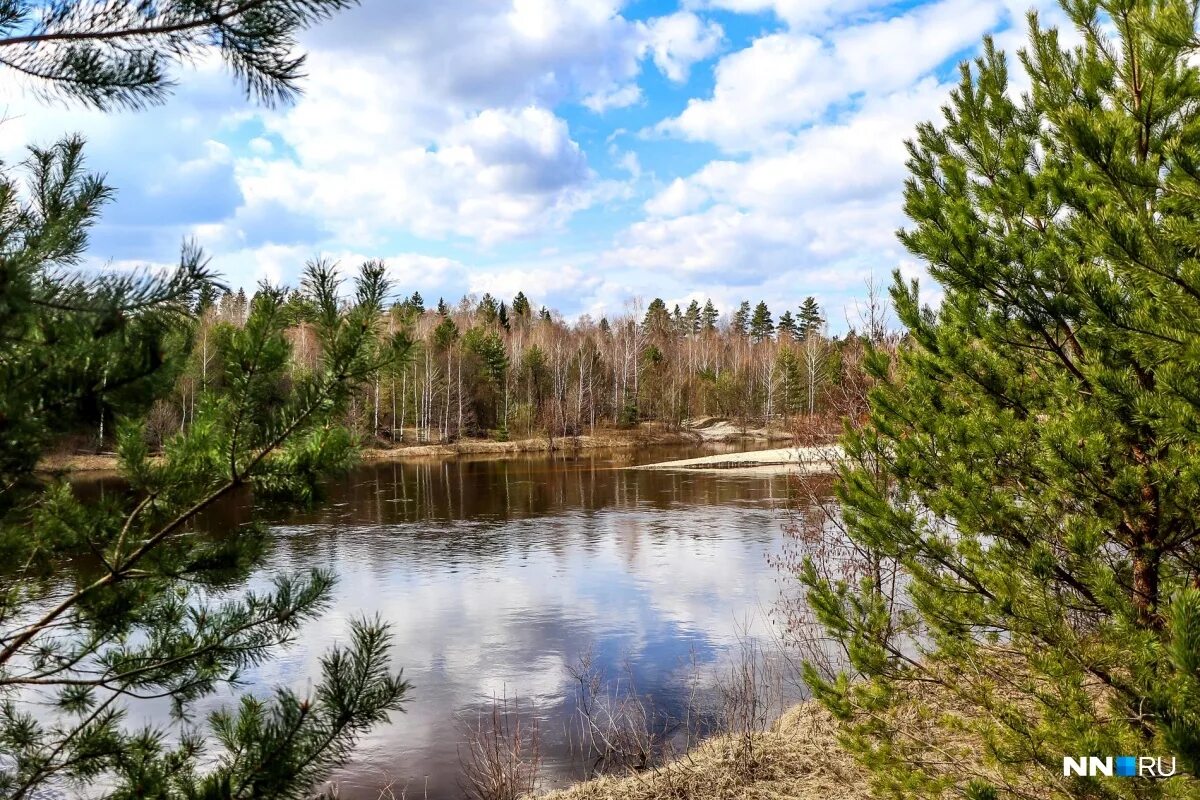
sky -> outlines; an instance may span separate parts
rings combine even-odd
[[[1045,25],[1062,23],[1056,3],[1038,0],[362,0],[362,5],[302,34],[308,72],[299,101],[276,110],[251,105],[219,59],[203,60],[178,74],[179,88],[166,105],[139,112],[101,113],[42,103],[13,74],[0,73],[0,159],[15,164],[28,144],[47,144],[72,131],[86,136],[88,163],[118,191],[91,238],[90,263],[118,268],[175,263],[183,240],[194,237],[230,286],[252,289],[260,280],[294,285],[306,260],[326,255],[350,271],[366,258],[384,258],[398,294],[419,291],[429,304],[487,292],[507,301],[518,291],[568,317],[616,315],[658,296],[670,306],[710,298],[726,314],[742,300],[766,301],[776,316],[811,294],[821,302],[834,329],[852,324],[869,278],[888,283],[893,270],[921,278],[923,267],[898,245],[906,140],[920,121],[937,119],[957,76],[957,62],[976,54],[988,32],[1011,54],[1026,41],[1026,12],[1036,7]]]

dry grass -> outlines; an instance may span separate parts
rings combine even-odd
[[[36,468],[37,472],[54,473],[73,471],[116,471],[120,465],[117,456],[112,453],[81,453],[59,452],[44,455],[39,461]]]
[[[460,788],[467,800],[516,800],[535,791],[541,762],[539,730],[536,717],[523,721],[515,699],[511,704],[506,696],[502,698],[494,698],[490,715],[479,719],[467,729],[465,746],[459,752],[461,771]]]
[[[807,702],[794,707],[765,732],[754,734],[755,769],[746,771],[744,733],[720,736],[707,740],[684,756],[661,768],[621,778],[602,777],[544,796],[545,800],[767,800],[786,798],[821,798],[825,800],[865,800],[870,796],[865,772],[837,744],[837,723],[817,703]]]
[[[732,704],[742,715],[741,721],[725,722],[727,732],[704,741],[682,756],[661,767],[625,776],[604,776],[543,796],[538,800],[781,800],[786,797],[807,800],[863,800],[890,795],[897,787],[889,784],[893,776],[869,773],[840,745],[841,726],[818,702],[809,700],[792,707],[766,730],[753,731],[758,712],[747,713],[747,702]],[[1046,800],[1062,790],[1057,773],[1035,763],[998,765],[987,757],[979,723],[987,722],[986,712],[955,686],[955,679],[948,678],[943,686],[939,681],[911,681],[906,687],[906,701],[893,708],[884,718],[874,718],[889,739],[879,745],[904,751],[907,762],[943,789],[932,794],[943,798],[960,797],[968,784],[976,780],[997,788],[1002,795],[1031,800]],[[1020,666],[997,654],[993,663],[1015,677]],[[736,678],[735,685],[753,686],[761,681],[753,676]]]

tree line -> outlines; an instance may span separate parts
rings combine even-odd
[[[569,320],[543,306],[536,307],[522,290],[510,301],[468,296],[451,305],[441,299],[429,308],[418,291],[392,304],[381,317],[382,334],[404,333],[416,346],[412,358],[377,376],[353,398],[346,422],[361,440],[381,444],[451,442],[464,437],[576,436],[613,426],[630,427],[649,420],[677,429],[687,420],[709,416],[728,418],[745,425],[789,426],[795,417],[824,417],[842,410],[845,383],[852,382],[869,337],[865,332],[830,337],[820,304],[812,297],[775,319],[765,302],[744,302],[723,316],[710,300],[671,309],[658,297],[642,309],[635,303],[619,315]],[[244,325],[253,297],[207,285],[199,291],[179,359],[182,364],[173,393],[153,408],[151,428],[157,443],[186,428],[215,379],[209,366],[226,332]],[[292,369],[302,374],[314,366],[313,310],[302,291],[290,291],[283,307],[292,345]],[[103,435],[103,411],[96,430]]]

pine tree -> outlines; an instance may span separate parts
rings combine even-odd
[[[734,315],[731,321],[732,330],[739,335],[744,336],[749,335],[749,327],[751,315],[751,309],[749,301],[742,301]]]
[[[790,311],[785,311],[781,314],[776,327],[781,340],[791,340],[795,338],[796,334],[796,323]]]
[[[196,316],[201,316],[216,306],[218,299],[218,292],[219,288],[215,281],[207,280],[202,283],[196,293],[196,299],[194,307]]]
[[[701,327],[701,310],[697,300],[693,299],[689,304],[684,315],[686,333],[693,335],[699,334]]]
[[[249,301],[243,287],[239,287],[232,297],[231,302],[231,313],[233,317],[239,321],[244,321],[249,311]]]
[[[641,328],[648,333],[665,333],[671,329],[671,318],[664,301],[660,298],[655,298],[650,303],[644,316]]]
[[[797,338],[802,341],[807,339],[810,335],[818,334],[822,331],[824,324],[822,313],[819,305],[814,297],[808,295],[803,302],[799,310],[797,321]]]
[[[970,798],[1011,794],[1110,797],[1195,797],[1200,754],[1200,425],[1200,274],[1196,260],[1200,194],[1200,78],[1194,3],[1130,0],[1064,4],[1084,46],[1068,51],[1031,16],[1029,46],[1021,61],[1032,88],[1020,96],[1009,88],[1006,58],[991,43],[962,76],[938,125],[922,124],[911,144],[902,241],[946,291],[938,310],[920,307],[917,288],[895,276],[893,302],[912,342],[893,365],[877,350],[869,362],[876,380],[868,425],[844,442],[852,463],[840,485],[847,531],[857,551],[872,556],[853,580],[824,579],[811,561],[804,572],[809,602],[849,657],[848,674],[830,682],[809,669],[812,688],[848,725],[845,739],[897,794],[942,795],[953,782]],[[940,722],[974,742],[996,783],[940,772],[901,731],[896,713],[917,686],[932,685],[951,696],[958,713]],[[1173,782],[1059,776],[1062,756],[1150,753],[1178,761]],[[882,579],[891,564],[898,567],[904,613],[893,613],[895,596]],[[945,742],[936,728],[922,736]]]
[[[0,580],[0,795],[9,798],[101,793],[111,797],[303,797],[347,757],[356,738],[400,707],[409,686],[389,669],[387,628],[377,621],[354,621],[345,643],[322,658],[322,676],[304,697],[287,688],[173,730],[148,730],[125,718],[127,697],[165,697],[183,720],[196,702],[262,660],[323,610],[334,579],[322,569],[276,576],[251,595],[230,590],[259,566],[267,532],[260,522],[204,538],[190,531],[197,515],[234,491],[252,490],[256,506],[308,504],[319,494],[322,476],[347,468],[355,445],[339,424],[353,394],[379,370],[403,360],[410,344],[379,329],[387,283],[381,262],[363,264],[351,302],[341,297],[331,265],[310,264],[304,288],[323,353],[317,370],[285,374],[290,362],[286,291],[263,286],[251,300],[225,289],[218,304],[234,324],[216,323],[213,376],[188,428],[166,439],[159,457],[150,459],[142,415],[153,402],[167,396],[186,357],[193,309],[210,305],[218,285],[198,247],[185,244],[178,269],[167,276],[77,272],[95,219],[112,190],[84,169],[80,139],[30,150],[28,187],[0,168],[0,286],[0,557],[7,566]],[[274,0],[226,3],[64,1],[55,3],[0,3],[0,62],[41,83],[39,91],[103,109],[160,102],[172,86],[169,66],[218,51],[251,95],[268,103],[291,97],[304,61],[293,52],[297,32],[348,3],[343,0]],[[46,442],[97,410],[112,417],[125,491],[98,499],[64,481],[33,474]]]
[[[760,301],[755,308],[749,326],[749,334],[755,342],[761,342],[772,337],[775,331],[775,327],[767,305],[764,301]]]
[[[292,374],[288,395],[279,394],[289,363],[284,290],[263,287],[256,293],[244,323],[222,327],[213,380],[191,426],[169,438],[156,462],[151,460],[140,412],[170,387],[171,368],[160,357],[174,331],[187,328],[189,297],[211,278],[199,249],[185,248],[178,272],[166,278],[128,276],[73,277],[63,272],[85,252],[87,228],[109,192],[98,179],[83,173],[78,141],[33,153],[31,205],[22,206],[11,176],[2,176],[0,213],[14,224],[3,233],[4,261],[5,311],[0,320],[0,552],[11,570],[0,579],[0,743],[0,795],[14,798],[40,795],[70,782],[92,783],[119,797],[211,795],[224,787],[254,784],[264,796],[300,797],[347,756],[354,739],[400,706],[409,686],[389,671],[387,627],[373,621],[354,622],[348,644],[323,659],[323,677],[307,698],[281,688],[269,701],[250,700],[211,719],[211,735],[230,757],[201,759],[202,730],[187,731],[179,742],[125,724],[125,697],[167,695],[181,714],[240,671],[261,661],[322,610],[334,578],[323,570],[275,576],[269,588],[238,598],[227,590],[260,563],[265,527],[238,527],[215,539],[188,534],[196,515],[243,486],[253,490],[257,504],[306,504],[319,494],[321,476],[345,469],[354,455],[353,441],[336,423],[354,393],[379,369],[406,355],[408,342],[378,329],[387,288],[382,263],[364,264],[351,306],[343,304],[331,265],[314,263],[306,271],[305,291],[315,310],[313,325],[324,349],[320,368],[307,375]],[[99,387],[119,420],[117,445],[126,491],[97,500],[66,482],[34,480],[33,469],[39,450],[78,402],[81,387]],[[80,558],[94,559],[103,569],[79,571]]]
[[[522,291],[518,291],[512,302],[512,315],[519,320],[528,319],[532,314],[532,310],[531,305]]]
[[[717,322],[720,315],[710,299],[705,303],[701,316],[701,322],[703,330],[709,332],[715,331]]]
[[[423,297],[421,295],[418,291],[414,291],[408,300],[408,305],[413,312],[417,315],[424,313],[425,309]]]
[[[485,325],[493,325],[497,323],[499,316],[499,307],[494,297],[489,293],[485,293],[477,305],[476,312]]]
[[[508,358],[503,339],[496,331],[476,327],[468,330],[464,337],[464,344],[467,350],[479,358],[480,372],[487,384],[492,398],[493,411],[498,427],[503,431],[507,428],[500,409],[505,383],[505,378],[508,368]]]
[[[268,105],[292,100],[304,71],[304,57],[295,53],[296,34],[339,11],[356,4],[351,0],[240,0],[219,4],[186,0],[168,0],[153,3],[129,0],[95,3],[90,0],[61,0],[52,4],[9,0],[0,5],[3,34],[0,38],[0,63],[36,81],[37,91],[45,97],[60,97],[100,109],[133,108],[164,102],[174,83],[170,66],[195,62],[214,50],[242,82],[247,95]]]

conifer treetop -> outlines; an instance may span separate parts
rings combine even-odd
[[[356,4],[358,0],[168,0],[152,3],[141,0],[52,0],[48,1],[0,0],[0,64],[25,76],[42,98],[64,99],[100,109],[136,108],[163,103],[175,86],[172,69],[214,51],[228,65],[249,99],[271,106],[291,101],[299,91],[299,82],[304,76],[305,55],[296,53],[298,32]]]

